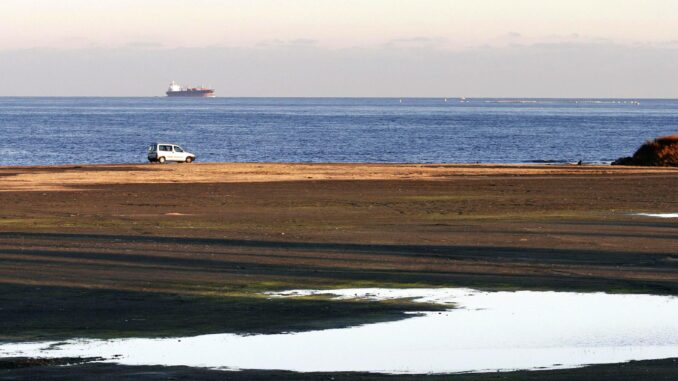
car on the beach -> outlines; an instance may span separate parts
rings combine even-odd
[[[177,162],[181,162],[190,163],[196,160],[195,154],[186,151],[178,145],[167,143],[153,143],[148,148],[148,160],[151,162],[157,162],[163,164],[170,161]]]

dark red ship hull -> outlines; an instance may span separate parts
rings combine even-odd
[[[166,94],[169,97],[214,97],[214,90],[210,89],[185,89],[187,90],[173,91],[167,91]]]

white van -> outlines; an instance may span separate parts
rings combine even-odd
[[[194,161],[196,157],[193,153],[188,152],[184,150],[179,146],[175,144],[163,143],[154,143],[148,147],[148,160],[151,162],[165,163],[170,161],[190,163]]]

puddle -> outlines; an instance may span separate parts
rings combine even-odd
[[[29,343],[0,345],[0,356],[62,357],[79,356],[87,357],[100,356],[112,362],[131,365],[180,365],[226,369],[280,369],[305,372],[316,371],[357,371],[391,373],[444,373],[570,367],[600,363],[613,363],[635,360],[678,357],[678,298],[672,296],[588,294],[553,292],[482,292],[469,289],[353,289],[328,291],[300,290],[268,295],[272,297],[285,297],[332,293],[338,299],[359,298],[374,300],[408,298],[424,303],[454,304],[457,308],[443,312],[431,312],[400,321],[372,324],[349,328],[286,334],[241,336],[233,334],[220,334],[183,338],[153,339],[73,340],[63,343]]]
[[[634,215],[647,217],[666,218],[678,218],[678,213],[637,213]]]

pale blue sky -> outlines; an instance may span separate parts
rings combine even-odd
[[[672,0],[472,0],[332,0],[98,0],[3,0],[0,4],[0,69],[4,74],[0,95],[160,95],[169,80],[211,83],[223,96],[531,96],[678,97],[677,63],[678,37],[678,1]]]

